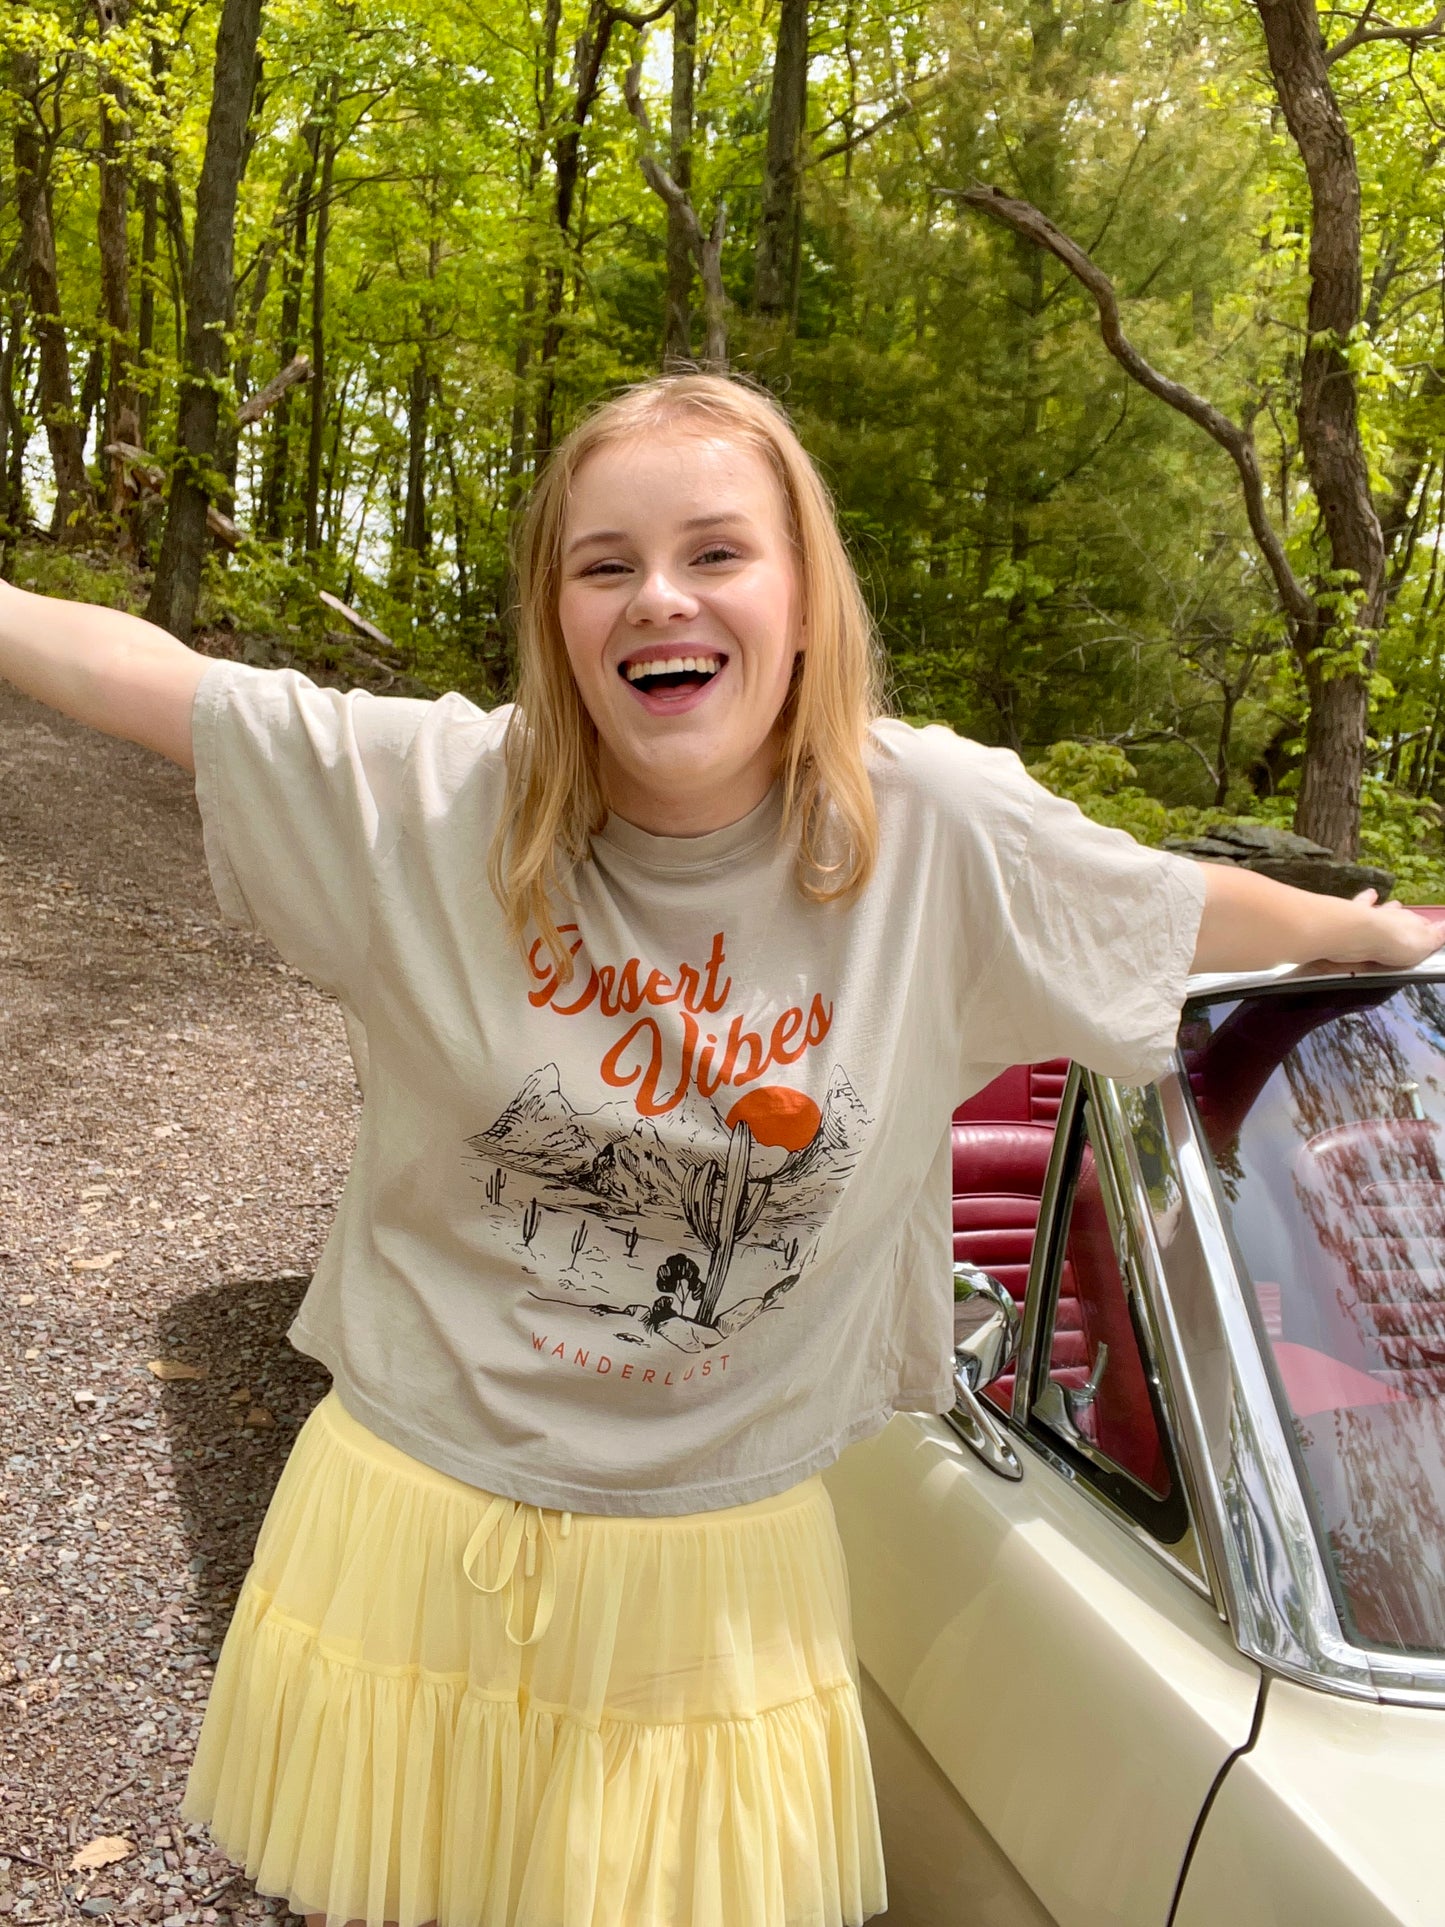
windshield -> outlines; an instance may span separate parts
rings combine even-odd
[[[1416,982],[1263,992],[1186,1008],[1181,1041],[1198,1116],[1211,1148],[1253,1294],[1346,1630],[1361,1645],[1408,1655],[1445,1653],[1445,984]]]

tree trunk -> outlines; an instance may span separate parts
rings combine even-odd
[[[23,349],[23,301],[16,313],[8,344],[10,355],[11,434],[6,469],[0,479],[0,497],[4,504],[4,515],[0,519],[0,579],[11,580],[17,544],[25,516],[24,461],[30,436],[30,429],[24,398],[29,376],[28,358]]]
[[[428,546],[428,527],[426,497],[426,460],[428,441],[429,406],[432,390],[432,382],[423,349],[418,354],[410,375],[408,391],[408,451],[406,493],[400,541],[401,547],[419,560],[425,557]]]
[[[537,298],[537,282],[535,266],[529,262],[525,274],[513,363],[513,394],[509,434],[507,499],[509,508],[517,505],[522,498],[527,446],[527,380],[533,342],[533,328]]]
[[[141,216],[141,252],[136,343],[138,365],[145,372],[154,346],[155,312],[155,278],[159,220],[156,183],[148,178],[141,182],[138,193]],[[144,377],[138,401],[138,443],[148,447],[153,403],[151,380]]]
[[[754,267],[753,307],[759,315],[780,321],[787,313],[800,210],[800,149],[806,113],[808,62],[808,0],[781,0],[778,32],[772,78],[760,221]]]
[[[726,231],[726,204],[719,198],[711,231],[706,237],[700,234],[699,265],[703,285],[705,339],[702,365],[710,372],[724,374],[728,372],[729,354],[727,313],[728,301],[722,275],[722,252]]]
[[[9,580],[9,566],[21,513],[20,492],[11,485],[12,461],[18,449],[23,452],[25,437],[23,413],[17,390],[25,307],[24,294],[27,272],[25,237],[21,234],[0,277],[0,294],[4,294],[0,317],[3,334],[0,338],[0,580]]]
[[[18,101],[13,141],[17,211],[24,244],[32,324],[39,351],[39,409],[46,431],[57,493],[51,530],[63,540],[81,540],[96,504],[84,463],[84,438],[77,418],[60,297],[52,217],[49,175],[50,150],[40,141],[32,102],[39,80],[37,57],[18,53],[12,56],[12,74]]]
[[[279,363],[284,367],[294,361],[299,348],[303,286],[309,250],[309,217],[319,163],[322,97],[318,98],[302,134],[306,155],[297,191],[294,215],[283,275],[280,317]],[[286,533],[286,507],[290,490],[292,401],[289,391],[281,397],[273,414],[267,440],[261,489],[259,532],[267,540],[281,540]]]
[[[147,613],[151,620],[187,641],[194,625],[207,535],[207,520],[218,447],[222,388],[227,372],[226,334],[233,319],[235,214],[256,72],[256,54],[263,0],[224,0],[217,37],[213,85],[205,154],[197,194],[193,247],[186,292],[186,354],[179,399],[176,446],[164,536]]]
[[[617,18],[608,0],[590,0],[586,20],[576,45],[574,65],[575,87],[571,109],[554,144],[555,195],[554,216],[558,242],[564,253],[573,246],[571,220],[582,169],[581,139],[600,86],[602,71]],[[540,374],[535,439],[535,464],[539,471],[551,454],[555,436],[556,363],[562,339],[562,318],[566,286],[566,266],[556,263],[547,269],[545,280],[544,321],[540,355]]]
[[[88,441],[92,422],[102,408],[106,386],[107,356],[101,344],[97,342],[92,345],[87,357],[78,410],[80,441],[83,449]]]
[[[1359,177],[1353,145],[1332,88],[1315,0],[1257,0],[1275,90],[1305,167],[1311,195],[1310,288],[1297,413],[1301,450],[1329,543],[1332,578],[1320,586],[1329,593],[1348,586],[1355,606],[1324,630],[1303,666],[1312,708],[1306,735],[1305,770],[1295,822],[1299,832],[1329,846],[1341,857],[1354,857],[1358,847],[1358,815],[1366,749],[1367,679],[1375,659],[1385,603],[1385,548],[1358,426],[1356,383],[1344,351],[1360,318],[1363,292]],[[1316,724],[1314,704],[1324,709]]]
[[[137,365],[142,374],[139,401],[139,441],[142,446],[150,446],[155,383],[150,364],[154,348],[158,242],[162,216],[159,180],[165,168],[162,150],[153,146],[147,151],[147,166],[136,192],[141,212],[141,249],[137,330]],[[156,97],[163,96],[167,70],[167,49],[158,38],[151,39],[150,70]]]
[[[1360,812],[1368,711],[1368,684],[1360,674],[1323,676],[1315,658],[1305,673],[1309,697],[1301,788],[1295,818],[1296,830],[1333,850],[1339,857],[1353,859],[1358,853]]]
[[[691,198],[697,15],[697,0],[677,0],[673,15],[673,47],[669,163],[669,174],[684,196]],[[682,211],[669,203],[667,210],[667,272],[662,363],[664,368],[691,359],[691,299],[693,275],[693,241]]]
[[[268,292],[271,272],[284,237],[286,212],[296,182],[294,173],[286,178],[280,191],[278,211],[270,231],[262,243],[250,271],[254,277],[242,320],[237,330],[238,350],[234,372],[234,388],[239,415],[225,425],[219,467],[226,483],[226,496],[222,505],[228,514],[233,513],[240,450],[241,410],[251,397],[253,362],[258,339],[260,318]],[[282,396],[289,390],[283,386],[279,391]]]
[[[509,441],[507,505],[510,511],[518,506],[523,493],[523,477],[526,464],[528,416],[528,374],[533,351],[539,278],[534,245],[529,235],[523,278],[523,291],[513,364],[514,384]],[[544,14],[537,100],[538,115],[536,135],[529,152],[526,207],[529,224],[549,138],[555,82],[556,51],[561,19],[561,0],[547,0]]]
[[[337,147],[333,119],[340,84],[333,76],[329,91],[316,224],[311,293],[311,379],[306,489],[304,546],[307,557],[317,554],[321,546],[320,504],[323,446],[328,401],[325,331],[326,274],[330,205]]]
[[[122,146],[128,108],[127,88],[106,66],[101,75],[100,126],[101,161],[97,227],[103,299],[109,333],[108,362],[102,444],[141,442],[140,412],[133,357],[128,227],[129,179]],[[106,511],[126,528],[128,503],[121,463],[110,461],[106,493]],[[131,0],[95,0],[102,43],[114,29],[126,26]]]

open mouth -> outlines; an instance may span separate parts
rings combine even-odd
[[[711,682],[723,666],[723,658],[709,652],[625,662],[619,666],[619,672],[628,683],[642,695],[667,695],[701,690]]]

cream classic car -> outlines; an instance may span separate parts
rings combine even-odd
[[[1445,1923],[1445,962],[1403,974],[1298,972],[1193,981],[1172,1070],[1153,1086],[1134,1090],[1064,1065],[1020,1067],[965,1106],[954,1125],[959,1404],[948,1418],[901,1414],[826,1473],[849,1561],[857,1638],[897,1927],[1378,1927]]]

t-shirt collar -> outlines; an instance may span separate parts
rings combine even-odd
[[[611,814],[592,840],[603,852],[619,854],[635,865],[658,871],[679,872],[702,870],[736,858],[776,837],[783,816],[782,783],[775,783],[763,800],[752,810],[733,823],[715,831],[692,837],[655,835]]]

